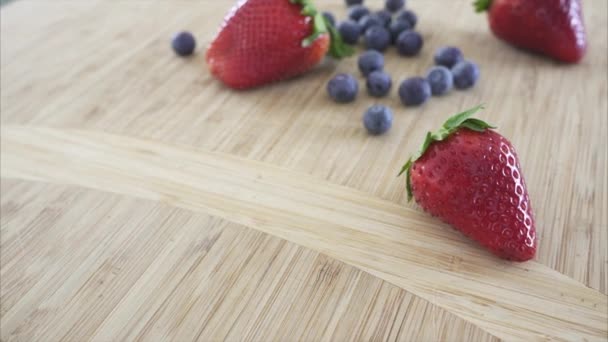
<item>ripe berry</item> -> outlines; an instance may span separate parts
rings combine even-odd
[[[416,25],[418,20],[417,15],[412,11],[408,10],[404,10],[398,15],[396,19],[399,20],[403,20],[409,22],[411,27],[415,28]]]
[[[376,15],[374,14],[368,14],[360,19],[358,22],[359,25],[362,33],[364,34],[367,30],[373,26],[384,26],[384,24],[383,20]]]
[[[377,51],[373,50],[369,50],[362,53],[359,57],[358,61],[358,65],[359,69],[363,75],[367,77],[371,73],[374,71],[383,70],[384,64],[384,56]]]
[[[402,9],[405,5],[405,0],[386,0],[385,2],[385,6],[386,10],[387,10],[394,13]]]
[[[351,75],[345,74],[338,74],[328,82],[327,89],[329,95],[335,102],[342,103],[346,103],[351,102],[355,100],[358,92],[358,83],[356,79]]]
[[[454,65],[463,60],[463,55],[460,49],[450,46],[445,46],[447,47],[442,47],[437,50],[434,57],[435,64],[444,66],[451,69]]]
[[[420,105],[424,103],[428,100],[431,95],[431,89],[429,84],[427,80],[423,78],[419,77],[412,77],[402,82],[399,89],[399,95],[402,103],[407,106],[416,106]]]
[[[369,95],[376,97],[383,97],[387,95],[391,89],[392,83],[391,77],[386,73],[382,71],[375,71],[370,73],[367,79],[366,84]]]
[[[409,22],[401,20],[396,20],[391,23],[389,30],[391,34],[391,38],[393,43],[396,43],[398,36],[403,32],[411,29]]]
[[[423,40],[421,35],[417,32],[412,30],[408,30],[403,32],[397,37],[396,46],[399,53],[404,56],[413,56],[419,53],[422,48],[423,44]]]
[[[432,94],[436,96],[439,96],[444,94],[451,90],[453,86],[453,77],[451,71],[447,68],[443,66],[435,66],[430,69],[427,74],[426,78],[430,85]]]
[[[344,42],[348,44],[353,45],[357,43],[359,39],[360,35],[360,26],[356,22],[349,20],[341,22],[338,26],[338,30],[341,35]]]
[[[193,35],[189,32],[183,31],[175,35],[172,40],[172,47],[176,54],[180,56],[187,56],[192,55],[195,49],[196,45],[196,41]]]
[[[367,49],[371,49],[379,51],[385,51],[390,44],[391,40],[390,34],[384,27],[378,26],[372,26],[364,33],[365,39],[365,45]]]
[[[469,61],[461,61],[454,66],[451,71],[453,75],[455,87],[459,89],[466,89],[471,87],[475,85],[479,77],[480,73],[478,66],[474,63]]]
[[[358,21],[359,20],[364,16],[369,14],[370,12],[368,8],[362,5],[355,5],[351,7],[350,6],[348,13],[349,18],[354,21]]]
[[[391,110],[387,107],[382,105],[373,105],[366,111],[363,118],[363,122],[365,127],[370,134],[374,135],[378,135],[386,133],[390,129],[392,125],[393,118],[393,114]]]

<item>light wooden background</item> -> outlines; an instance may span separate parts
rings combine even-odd
[[[608,6],[605,0],[587,0],[583,3],[591,50],[580,65],[564,66],[511,48],[491,36],[484,16],[472,14],[470,1],[410,0],[410,7],[418,13],[426,47],[418,58],[401,58],[391,49],[387,54],[387,68],[397,83],[404,78],[422,74],[431,64],[433,50],[445,44],[457,45],[482,68],[482,80],[476,88],[433,99],[422,108],[403,108],[395,95],[377,102],[362,93],[354,105],[335,105],[325,95],[325,83],[337,72],[356,72],[355,59],[326,64],[309,74],[294,80],[248,92],[233,92],[221,86],[206,72],[203,53],[232,1],[104,0],[19,0],[1,8],[1,124],[0,337],[1,341],[222,340],[335,340],[470,341],[509,340],[608,340],[608,212],[608,75]],[[439,126],[452,113],[485,102],[482,118],[498,126],[518,149],[537,220],[539,251],[534,262],[514,265],[496,259],[406,201],[403,180],[395,177],[402,163],[418,148],[426,131]],[[361,113],[374,102],[390,104],[396,113],[393,129],[383,137],[367,137],[361,125]],[[176,59],[169,46],[171,35],[182,28],[192,30],[199,39],[199,53],[191,59]],[[342,0],[324,0],[317,6],[345,17]],[[369,5],[379,7],[382,1],[368,0]]]

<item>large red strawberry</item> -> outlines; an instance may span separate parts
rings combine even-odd
[[[337,30],[329,24],[324,16],[314,8],[310,0],[240,0],[226,17],[219,33],[210,46],[206,55],[206,60],[213,75],[230,87],[237,89],[246,89],[289,78],[304,73],[319,63],[328,52],[332,56],[338,58],[352,54],[352,49],[344,44]]]
[[[479,243],[501,258],[517,261],[525,261],[534,257],[536,249],[536,237],[535,224],[526,187],[515,150],[508,140],[493,130],[491,126],[482,121],[470,117],[482,107],[480,106],[454,116],[445,123],[440,130],[434,133],[429,132],[420,152],[406,163],[401,172],[406,174],[408,198],[414,197],[419,205],[426,211],[451,225]]]
[[[586,35],[582,15],[582,8],[580,0],[476,0],[475,5],[478,12],[487,10],[489,14],[489,21],[491,29],[496,36],[516,46],[543,54],[564,62],[575,63],[581,60],[585,53],[587,45]]]

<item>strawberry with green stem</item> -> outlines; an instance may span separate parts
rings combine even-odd
[[[419,153],[408,160],[401,171],[400,175],[405,174],[409,201],[413,198],[426,211],[439,218],[478,242],[494,254],[502,258],[515,261],[525,261],[533,258],[536,251],[536,235],[534,219],[527,190],[515,149],[507,139],[493,130],[492,126],[483,121],[470,117],[483,107],[479,106],[451,117],[437,132],[428,133]]]
[[[290,78],[307,72],[321,61],[327,54],[335,58],[342,58],[353,54],[353,49],[344,43],[339,33],[313,5],[311,0],[245,0],[238,3],[227,16],[219,32],[207,50],[206,60],[212,74],[228,86],[235,89],[247,89]]]
[[[477,12],[487,11],[490,28],[497,37],[515,46],[542,54],[567,63],[576,63],[582,59],[586,51],[587,41],[582,14],[582,5],[580,0],[476,0],[474,4]]]

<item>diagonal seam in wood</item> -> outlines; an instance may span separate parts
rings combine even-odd
[[[69,184],[165,202],[181,208],[208,213],[264,232],[329,255],[396,285],[475,324],[493,335],[508,340],[543,340],[547,338],[602,340],[607,336],[608,304],[605,295],[539,263],[514,264],[497,259],[472,244],[458,233],[420,212],[391,203],[352,189],[331,184],[313,177],[254,161],[241,159],[228,155],[167,146],[159,143],[107,134],[82,131],[6,126],[1,131],[1,177]]]

